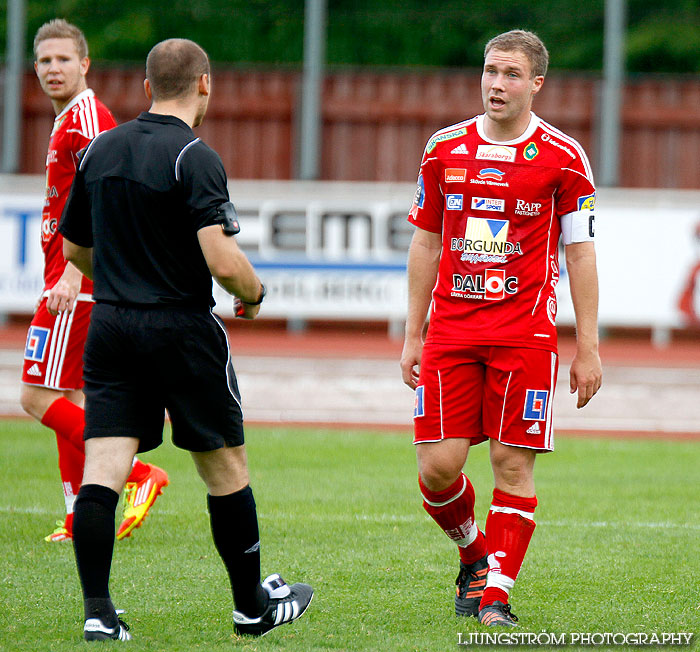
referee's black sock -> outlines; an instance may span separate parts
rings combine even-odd
[[[260,569],[259,532],[255,500],[250,485],[236,492],[222,497],[207,495],[213,540],[228,572],[232,588],[234,601],[237,610],[250,617],[255,617],[261,614],[267,606],[269,598],[261,583]]]
[[[116,614],[110,598],[108,585],[113,551],[115,531],[115,515],[119,494],[107,487],[95,484],[82,485],[74,505],[73,541],[78,571],[83,591],[85,611],[85,619],[99,617],[106,626],[113,627],[117,624]]]

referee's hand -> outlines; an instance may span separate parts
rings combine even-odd
[[[235,318],[251,319],[251,320],[255,318],[259,312],[261,305],[259,304],[253,305],[243,302],[239,297],[234,297],[233,307]]]

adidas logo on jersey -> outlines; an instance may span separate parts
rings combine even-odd
[[[454,154],[468,155],[468,151],[465,144],[463,143],[456,147],[449,153]]]
[[[538,422],[536,422],[530,427],[525,431],[529,434],[541,434],[541,432],[540,427]]]
[[[40,370],[37,364],[35,363],[34,365],[27,370],[27,374],[31,376],[40,376],[42,375]]]

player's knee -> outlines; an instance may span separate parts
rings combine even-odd
[[[420,465],[419,472],[421,482],[431,491],[441,491],[451,486],[457,479],[461,472],[461,468],[454,465],[434,461],[430,461]]]
[[[20,404],[23,410],[29,415],[40,421],[45,411],[44,402],[43,397],[32,387],[23,384],[20,396]]]

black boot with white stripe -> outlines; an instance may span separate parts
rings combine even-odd
[[[269,604],[263,613],[255,618],[251,618],[238,611],[233,610],[233,618],[236,632],[240,635],[261,636],[278,626],[296,620],[305,612],[313,597],[313,590],[311,586],[301,583],[296,583],[290,586],[276,573],[267,577],[262,584],[270,597]]]
[[[105,625],[100,618],[90,618],[85,621],[84,626],[84,639],[87,641],[112,640],[129,641],[132,637],[129,631],[129,626],[117,616],[117,624],[111,628]],[[124,612],[121,610],[117,610],[117,615]]]

